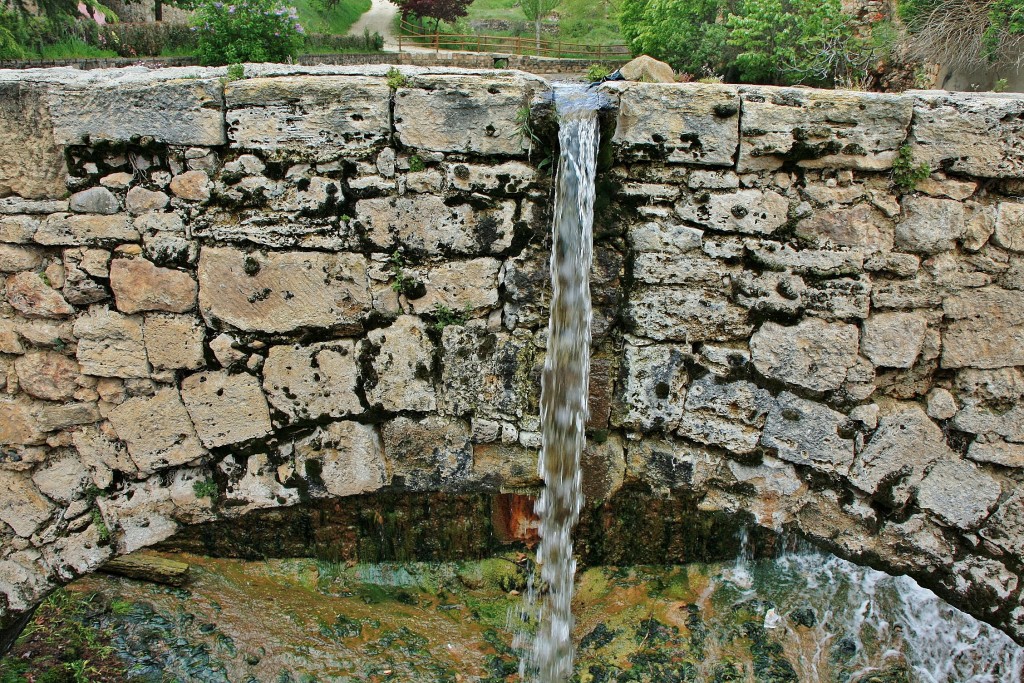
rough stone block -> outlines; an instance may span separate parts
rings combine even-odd
[[[123,242],[133,242],[139,240],[139,234],[131,224],[126,214],[103,215],[80,215],[54,214],[44,220],[34,235],[35,242],[45,245],[67,245],[71,246],[107,244]]]
[[[390,90],[382,78],[339,76],[255,78],[231,82],[225,89],[226,115],[229,137],[233,147],[271,152],[298,151],[311,152],[322,158],[333,158],[341,154],[360,154],[386,144],[389,134],[389,106]]]
[[[379,489],[387,483],[388,474],[383,455],[382,439],[375,426],[346,421],[333,423],[317,429],[312,435],[295,442],[295,458],[296,470],[300,473],[318,471],[319,475],[315,481],[311,481],[309,490],[312,497],[340,497],[365,493]],[[310,466],[316,462],[316,470]]]
[[[469,426],[463,421],[432,415],[421,419],[399,417],[384,424],[382,430],[385,456],[391,470],[393,485],[411,490],[450,490],[457,487],[471,476],[473,461],[473,453]]]
[[[352,340],[337,340],[308,346],[284,345],[271,347],[263,369],[263,386],[270,404],[287,415],[291,421],[318,420],[324,417],[338,418],[360,412],[362,408],[356,391],[358,372],[355,345]]]
[[[145,316],[144,329],[144,338],[147,358],[155,370],[193,370],[201,368],[205,365],[204,350],[205,328],[199,319],[190,315],[153,314]]]
[[[371,300],[366,273],[366,257],[350,253],[292,252],[249,253],[239,249],[224,247],[204,247],[201,252],[198,269],[200,310],[207,321],[218,320],[246,331],[285,332],[306,327],[336,328],[352,328],[370,308]]]
[[[47,104],[46,85],[24,81],[0,82],[0,127],[5,132],[0,138],[0,196],[15,194],[28,199],[60,198],[67,195],[65,180],[67,170],[62,148],[53,133],[53,125]]]
[[[16,535],[29,538],[51,517],[54,507],[36,488],[28,477],[20,473],[0,470],[0,519],[12,528]]]
[[[862,353],[877,366],[897,368],[911,368],[921,351],[928,323],[921,315],[910,313],[887,312],[873,315],[865,322],[861,345]]]
[[[157,391],[153,396],[131,398],[110,411],[108,418],[119,438],[124,441],[132,459],[142,474],[148,474],[165,468],[181,466],[203,457],[207,453],[199,439],[177,390],[172,387]]]
[[[800,220],[796,227],[796,236],[809,241],[817,247],[848,247],[857,248],[867,253],[888,251],[892,249],[894,238],[894,223],[888,216],[868,202],[862,202],[849,207],[831,207],[827,210],[816,211],[806,218]]]
[[[854,460],[854,442],[852,438],[842,436],[839,430],[847,424],[846,416],[819,404],[802,399],[788,392],[782,392],[768,415],[761,442],[764,446],[775,449],[780,459],[799,465],[805,465],[824,472],[846,475]]]
[[[772,170],[781,167],[785,161],[794,161],[804,168],[842,168],[876,171],[889,169],[906,137],[913,109],[913,99],[907,96],[878,93],[813,90],[747,86],[739,89],[742,102],[738,171]]]
[[[365,199],[356,203],[356,217],[371,242],[382,250],[391,251],[400,246],[412,251],[433,255],[449,253],[477,255],[503,252],[510,247],[513,238],[515,203],[511,201],[497,201],[489,208],[477,209],[469,204],[448,206],[442,196],[435,195],[419,195],[390,198]]]
[[[57,318],[71,315],[74,311],[73,307],[67,302],[61,294],[49,286],[43,279],[42,274],[30,271],[26,271],[9,276],[6,280],[6,297],[9,304],[24,316],[32,318]]]
[[[789,203],[787,199],[772,190],[745,189],[727,193],[710,193],[691,195],[676,205],[676,213],[681,219],[719,231],[756,235],[770,235],[788,221]]]
[[[74,324],[74,334],[78,341],[76,352],[78,361],[84,373],[101,377],[148,377],[149,373],[141,316],[128,316],[103,308],[96,307],[77,319]]]
[[[714,289],[699,288],[681,289],[662,287],[647,287],[631,293],[627,311],[635,333],[659,341],[669,340],[694,342],[703,341],[726,341],[748,337],[752,328],[747,321],[746,310],[729,302],[724,294]]]
[[[522,74],[506,77],[485,77],[465,75],[427,75],[414,77],[408,87],[399,88],[395,97],[394,120],[399,139],[404,146],[423,150],[503,156],[525,156],[530,144],[529,138],[520,132],[520,111],[530,106],[534,96],[547,91],[549,86],[541,79]]]
[[[922,508],[931,512],[949,524],[962,529],[972,528],[984,519],[995,505],[1001,493],[1001,487],[998,481],[969,462],[957,459],[944,459],[935,463],[917,487],[917,501]]]
[[[435,391],[432,383],[433,345],[427,335],[425,323],[417,316],[404,315],[397,318],[389,327],[373,330],[366,336],[375,376],[375,382],[364,378],[364,388],[369,404],[395,412],[407,410],[421,412],[433,411],[436,407]]]
[[[818,319],[810,318],[788,328],[772,322],[767,322],[751,337],[750,344],[752,360],[758,371],[768,377],[816,391],[827,391],[837,389],[846,379],[847,371],[857,363],[859,334],[856,326],[840,323],[827,323]]]
[[[225,372],[210,372],[193,374],[182,381],[181,396],[203,445],[210,448],[242,442],[267,435],[272,430],[268,405],[258,380],[250,374],[229,375]]]
[[[110,265],[110,280],[117,307],[121,311],[129,314],[144,311],[162,311],[176,313],[184,313],[194,308],[196,299],[197,287],[196,281],[186,272],[158,267],[149,261],[141,258],[132,259],[115,259]]]
[[[903,201],[904,217],[895,227],[895,247],[900,250],[930,254],[953,250],[957,241],[965,235],[965,220],[963,204],[952,200],[938,199],[923,197],[908,197]]]
[[[624,348],[624,379],[621,399],[615,407],[613,421],[615,425],[642,432],[675,430],[683,413],[688,377],[684,363],[687,349],[669,345],[635,345],[628,342]]]
[[[18,357],[14,363],[21,390],[36,398],[61,402],[71,400],[79,388],[80,369],[78,363],[64,355],[49,351],[34,351]]]
[[[993,287],[984,287],[964,294],[946,298],[943,302],[943,310],[946,318],[952,320],[944,332],[941,365],[947,368],[969,367],[991,369],[1024,365],[1024,302],[1019,292]]]
[[[1024,151],[1018,143],[1024,132],[1024,98],[1014,94],[980,96],[976,94],[940,92],[928,92],[916,95],[911,141],[912,155],[916,163],[927,163],[935,170],[941,169],[961,174],[984,178],[1024,178]]]
[[[416,313],[428,313],[442,307],[472,316],[477,316],[495,307],[499,300],[498,283],[497,278],[502,263],[492,258],[479,258],[466,261],[445,263],[425,270],[421,280],[427,289],[423,296],[409,302],[412,311]]]
[[[709,166],[732,166],[739,142],[739,95],[736,86],[712,84],[659,84],[631,83],[606,83],[601,90],[619,98],[618,120],[612,143],[618,147],[620,159],[664,159],[670,163],[682,163]]]
[[[101,73],[94,78],[80,78],[61,84],[52,84],[49,94],[50,115],[53,121],[55,141],[59,144],[82,144],[87,140],[129,141],[134,137],[151,137],[158,142],[177,145],[216,146],[226,142],[223,112],[223,86],[219,79],[176,79],[162,77],[158,74],[134,72],[115,77]]]
[[[767,414],[773,403],[770,393],[747,381],[723,382],[711,373],[693,382],[689,388],[685,404],[686,413],[681,418],[677,433],[695,442],[718,446],[736,454],[748,454],[756,449]]]
[[[524,331],[511,334],[449,324],[441,333],[441,381],[438,388],[438,408],[442,413],[461,416],[471,413],[476,417],[518,418],[531,412],[531,402],[536,400],[538,387],[533,372],[537,354],[532,335]]]

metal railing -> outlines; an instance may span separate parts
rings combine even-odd
[[[436,32],[426,32],[420,27],[403,19],[399,26],[399,51],[402,51],[404,45],[422,47],[437,50],[492,53],[546,57],[612,59],[630,55],[627,45],[589,45],[542,38],[539,42],[534,37],[482,35],[476,34],[452,34]]]

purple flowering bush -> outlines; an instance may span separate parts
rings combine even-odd
[[[220,65],[247,62],[283,62],[296,55],[304,44],[304,30],[298,20],[295,8],[285,6],[277,0],[228,0],[228,2],[201,0],[197,4],[193,19],[193,30],[197,36],[198,56],[204,65]]]

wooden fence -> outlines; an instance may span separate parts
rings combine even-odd
[[[434,32],[426,32],[420,27],[403,19],[400,23],[399,37],[399,52],[406,46],[412,45],[437,50],[492,53],[546,57],[568,58],[615,59],[630,55],[627,45],[589,45],[542,38],[539,42],[534,37],[467,34],[453,34]]]

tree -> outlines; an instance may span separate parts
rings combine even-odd
[[[718,21],[728,10],[727,0],[623,0],[620,21],[622,32],[634,55],[646,54],[666,62],[678,71],[696,75],[723,74],[731,61],[726,43],[727,29]]]
[[[468,16],[468,7],[473,0],[398,0],[397,3],[401,9],[403,18],[413,15],[419,18],[431,18],[435,20],[434,32],[437,32],[441,20],[452,23],[461,17]]]
[[[529,21],[533,21],[535,25],[535,32],[536,46],[539,53],[540,45],[541,27],[543,18],[547,16],[560,4],[561,0],[521,0],[521,6],[525,16]]]

